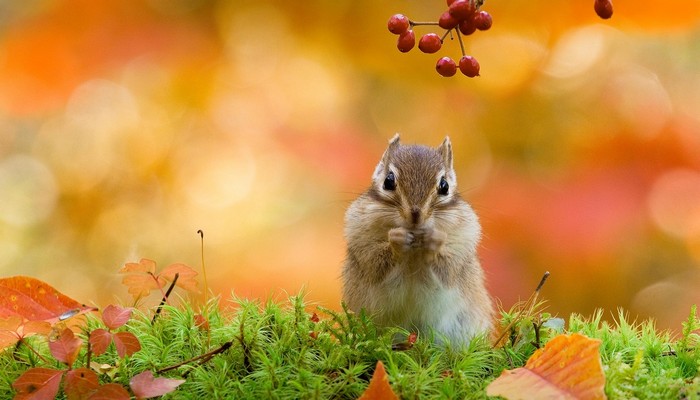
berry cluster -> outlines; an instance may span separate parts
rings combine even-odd
[[[395,14],[388,20],[388,28],[391,33],[398,35],[397,48],[402,52],[407,52],[415,47],[416,39],[413,27],[421,25],[435,25],[446,30],[442,36],[432,32],[424,35],[420,38],[418,45],[419,50],[428,54],[435,53],[440,50],[446,37],[454,32],[459,42],[462,54],[458,64],[451,57],[443,57],[438,60],[436,66],[436,72],[445,77],[455,76],[457,68],[465,75],[469,77],[479,76],[480,65],[474,57],[466,55],[461,35],[471,35],[477,30],[488,30],[492,24],[492,17],[488,12],[479,10],[484,0],[447,0],[448,9],[442,13],[437,22],[416,22],[401,14]]]
[[[613,6],[611,0],[594,0],[594,9],[596,13],[600,18],[604,19],[608,19],[612,17],[613,11]]]

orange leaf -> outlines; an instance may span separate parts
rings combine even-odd
[[[604,391],[605,379],[599,353],[600,341],[588,338],[579,334],[559,335],[546,344],[544,348],[537,350],[530,358],[524,368],[504,371],[501,376],[489,384],[486,391],[488,396],[501,396],[510,400],[521,399],[561,399],[582,400],[607,399]]]
[[[64,371],[42,368],[32,368],[23,373],[19,378],[12,383],[12,386],[17,392],[14,400],[53,400],[58,392],[60,384]]]
[[[185,264],[177,263],[164,268],[159,275],[159,277],[164,279],[169,282],[173,281],[175,274],[179,274],[179,276],[176,285],[184,289],[195,293],[199,292],[197,280],[194,278],[198,273]]]
[[[53,356],[59,361],[65,363],[70,367],[75,361],[82,345],[82,339],[75,337],[73,331],[69,328],[65,328],[61,333],[60,337],[56,340],[49,341],[49,348]]]
[[[0,318],[18,315],[30,321],[42,320],[53,323],[66,319],[66,315],[75,315],[94,310],[94,308],[86,306],[64,295],[46,283],[34,278],[23,276],[15,276],[6,278],[0,278]]]
[[[358,400],[398,400],[398,396],[393,391],[389,383],[389,378],[384,367],[382,362],[378,360],[375,370],[368,387]]]
[[[0,350],[15,344],[21,339],[36,334],[47,334],[51,331],[51,326],[48,322],[42,321],[27,321],[18,315],[17,315],[6,318],[0,318]]]

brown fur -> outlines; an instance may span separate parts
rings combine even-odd
[[[345,220],[345,234],[347,242],[347,256],[343,269],[343,299],[351,310],[358,311],[363,308],[372,314],[378,324],[385,326],[400,326],[406,329],[424,331],[431,329],[449,339],[455,344],[464,344],[474,336],[489,331],[492,327],[492,302],[485,288],[483,273],[475,250],[480,238],[480,226],[473,210],[459,195],[452,163],[452,148],[448,137],[437,149],[416,145],[401,145],[397,134],[392,140],[375,170],[372,186],[355,200],[347,210]],[[396,189],[392,191],[383,189],[383,182],[390,170],[396,176]],[[449,184],[449,193],[444,196],[438,194],[437,187],[443,175]]]

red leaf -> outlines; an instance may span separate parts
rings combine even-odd
[[[210,325],[208,319],[201,314],[195,314],[194,317],[194,325],[202,331],[206,331],[205,332],[210,330]]]
[[[118,384],[114,383],[111,383],[100,386],[89,398],[89,400],[130,400],[131,396],[125,388]]]
[[[62,376],[64,371],[42,368],[32,368],[23,373],[19,378],[12,383],[12,386],[17,392],[14,400],[53,400],[58,392]]]
[[[140,342],[136,336],[130,332],[118,332],[111,335],[114,341],[118,355],[122,358],[127,355],[129,356],[140,350],[141,348]]]
[[[90,333],[89,341],[93,354],[97,356],[102,354],[105,352],[112,340],[112,333],[104,329],[96,329]]]
[[[79,369],[67,371],[65,376],[64,391],[68,400],[87,400],[91,395],[99,386],[98,375],[93,371],[86,368],[79,368]]]
[[[310,321],[314,323],[318,323],[320,320],[319,316],[314,312],[310,318]]]
[[[399,400],[398,396],[393,391],[390,385],[388,376],[382,362],[378,361],[375,370],[368,387],[358,400]]]
[[[75,337],[73,332],[70,328],[65,328],[58,339],[49,342],[49,346],[51,353],[57,360],[67,364],[70,368],[75,361],[79,353],[82,342],[80,338]]]
[[[113,305],[108,305],[103,311],[102,315],[102,319],[107,328],[111,330],[117,329],[127,323],[131,316],[133,309],[131,308],[123,308],[119,306]]]
[[[144,399],[163,395],[172,392],[180,385],[185,382],[185,380],[162,378],[164,377],[154,378],[154,377],[151,371],[145,371],[133,377],[130,381],[130,386],[137,399]]]
[[[190,267],[184,264],[176,263],[164,268],[158,276],[169,282],[173,281],[175,274],[179,274],[176,286],[195,293],[199,292],[197,280],[194,278],[198,273]]]
[[[66,313],[73,311],[75,315],[94,310],[96,308],[86,306],[64,295],[46,283],[34,278],[23,276],[15,276],[6,278],[0,278],[0,318],[19,315],[30,321],[42,320],[54,323],[66,319],[61,317]]]
[[[418,334],[415,332],[411,332],[408,337],[407,340],[408,344],[411,345],[415,344],[418,338]]]

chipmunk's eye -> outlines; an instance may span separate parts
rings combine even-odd
[[[449,185],[447,181],[444,176],[443,176],[440,181],[437,188],[439,196],[440,195],[447,195],[449,191]]]
[[[383,189],[386,190],[394,191],[396,188],[396,183],[395,176],[393,172],[389,172],[386,177],[383,184]]]

